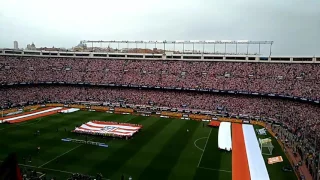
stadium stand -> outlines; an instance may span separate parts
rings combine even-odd
[[[2,87],[0,91],[0,107],[5,108],[27,104],[47,101],[53,104],[79,101],[112,102],[125,102],[126,104],[153,105],[160,107],[182,108],[206,110],[212,111],[218,109],[235,116],[243,115],[265,117],[272,118],[285,125],[298,136],[312,142],[319,137],[320,119],[320,110],[319,106],[320,94],[320,63],[312,62],[303,63],[291,62],[230,62],[214,61],[170,60],[120,59],[92,58],[58,57],[5,55],[0,55],[0,83]],[[182,116],[178,113],[171,113],[170,116]]]
[[[303,64],[295,63],[255,63],[233,62],[222,62],[210,61],[206,62],[188,61],[165,61],[131,60],[115,60],[75,58],[56,58],[32,57],[0,56],[0,83],[37,82],[56,82],[102,84],[113,83],[125,85],[138,85],[168,87],[191,88],[195,88],[225,90],[237,90],[251,92],[280,94],[282,95],[302,97],[310,99],[320,99],[320,72],[318,63],[307,63]]]

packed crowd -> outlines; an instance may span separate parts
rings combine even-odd
[[[272,93],[297,96],[313,99],[320,99],[320,64],[280,63],[261,63],[215,62],[179,61],[158,61],[136,60],[114,60],[98,59],[76,58],[59,58],[0,56],[0,83],[27,82],[64,82],[71,83],[84,82],[94,84],[104,84],[109,83],[171,87],[212,89],[227,90],[236,90],[267,93]]]
[[[18,57],[14,56],[0,56],[0,83],[27,82],[65,82],[69,83],[86,82],[93,84],[102,84],[109,83],[171,87],[200,88],[206,88],[224,90],[236,90],[290,95],[316,99],[320,99],[320,64],[280,63],[203,62],[191,61],[158,61],[136,60],[117,60],[74,58]],[[291,125],[295,129],[308,132],[312,128],[319,127],[319,108],[312,105],[301,104],[297,102],[264,98],[257,98],[201,94],[197,93],[184,93],[159,91],[124,89],[94,88],[59,87],[54,87],[11,88],[0,91],[0,104],[5,105],[9,99],[13,104],[33,100],[37,101],[47,99],[58,101],[88,100],[93,101],[107,101],[114,102],[122,99],[131,104],[146,104],[150,102],[160,106],[177,107],[186,106],[193,109],[202,109],[211,110],[218,106],[225,106],[230,113],[260,115],[276,118]]]
[[[0,84],[23,82],[54,82],[104,84],[110,83],[169,87],[194,88],[229,90],[236,90],[297,96],[313,99],[320,99],[320,64],[311,64],[259,63],[211,62],[181,61],[110,60],[102,59],[70,58],[60,58],[0,56]],[[21,104],[31,101],[48,101],[64,102],[85,101],[108,102],[124,102],[128,104],[135,104],[144,105],[151,104],[156,106],[208,110],[223,109],[230,114],[242,114],[273,118],[282,123],[286,124],[296,134],[295,140],[299,141],[299,137],[303,137],[304,143],[312,143],[320,137],[320,131],[316,130],[320,128],[320,108],[316,105],[288,100],[260,97],[227,95],[196,92],[183,92],[175,91],[117,88],[80,86],[49,86],[40,85],[36,86],[1,87],[0,92],[0,107],[6,107],[16,104]],[[69,179],[79,179],[78,174]]]
[[[282,100],[264,97],[259,97],[213,94],[194,92],[167,91],[119,88],[91,87],[65,86],[41,86],[33,87],[28,86],[24,87],[11,87],[3,88],[0,92],[0,105],[13,104],[17,104],[27,102],[31,100],[36,101],[40,101],[47,100],[61,102],[87,101],[104,102],[124,102],[128,104],[132,104],[147,105],[151,103],[156,106],[181,108],[183,107],[191,109],[214,110],[221,107],[226,110],[229,114],[245,114],[253,116],[257,116],[273,118],[287,125],[301,135],[312,136],[320,132],[315,129],[320,128],[320,110],[319,106],[306,103],[302,103],[288,100]]]

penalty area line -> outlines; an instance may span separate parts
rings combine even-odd
[[[46,165],[55,160],[68,153],[82,146],[83,145],[85,144],[81,144],[77,146],[68,151],[67,151],[64,153],[54,158],[43,164],[38,167],[39,168],[41,168]],[[95,138],[92,138],[87,141],[90,141],[94,139]]]
[[[41,168],[46,165],[55,160],[68,153],[78,148],[83,145],[85,144],[81,144],[79,145],[68,151],[67,151],[64,153],[56,157],[45,163],[38,167],[39,168]],[[92,138],[87,141],[90,141],[94,139],[95,138]],[[124,122],[126,122],[132,120],[130,119],[129,119]]]
[[[53,161],[66,154],[78,148],[84,144],[80,144],[82,145],[79,145],[68,151],[67,151],[64,153],[54,158],[39,166],[38,168],[41,168],[46,165]]]

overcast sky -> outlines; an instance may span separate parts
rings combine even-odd
[[[0,48],[7,47],[13,48],[13,41],[17,39],[20,48],[25,48],[27,44],[34,42],[37,47],[71,47],[77,45],[80,40],[274,40],[273,55],[296,55],[307,56],[320,55],[320,0],[159,0],[155,1],[151,0],[56,0],[0,0]]]

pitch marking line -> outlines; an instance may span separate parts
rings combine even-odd
[[[39,168],[41,168],[46,165],[53,161],[66,154],[78,148],[83,145],[85,144],[81,144],[72,149],[56,157],[45,163],[38,167]],[[127,120],[123,122],[126,122],[132,120],[130,119]],[[90,141],[94,139],[95,138],[92,138],[87,141]],[[110,143],[112,141],[111,139]]]
[[[17,164],[20,166],[28,167],[38,169],[46,170],[50,171],[63,173],[68,174],[75,174],[77,173],[66,171],[61,170],[46,168],[40,168],[35,166],[23,164]],[[105,180],[111,180],[109,179],[101,178]],[[0,162],[3,162],[1,159]]]
[[[84,144],[80,144],[82,145],[79,145],[72,149],[54,158],[45,163],[38,167],[39,168],[41,168],[51,162],[66,154],[78,148]]]
[[[41,169],[53,171],[65,173],[70,174],[74,174],[76,173],[65,171],[60,170],[45,168],[41,168],[44,166],[55,160],[64,155],[78,148],[83,145],[85,144],[81,144],[72,149],[60,155],[45,163],[38,167],[30,165],[20,164],[18,165],[29,167]],[[90,141],[94,139],[95,138],[92,138],[87,141]],[[126,122],[132,120],[130,119],[129,119],[124,122]],[[34,124],[35,123],[30,123],[30,124]],[[6,129],[8,128],[4,128],[2,129]],[[2,161],[0,160],[0,162],[4,162]],[[38,122],[34,122],[36,123]],[[27,125],[29,125],[28,123]],[[2,130],[1,128],[0,130]]]
[[[210,137],[211,131],[212,133],[212,127],[210,131],[207,139],[205,145],[201,156],[197,167],[199,167],[200,164],[205,150],[209,139]]]
[[[74,174],[76,173],[65,171],[59,170],[47,168],[40,168],[40,169],[52,171],[59,172],[67,174]]]
[[[201,149],[201,148],[197,146],[197,141],[202,139],[209,138],[207,137],[203,137],[201,138],[200,138],[194,141],[194,143],[195,147],[202,151],[204,151],[204,149]]]
[[[68,151],[56,157],[45,163],[38,167],[39,168],[41,168],[46,165],[55,160],[68,153],[78,148],[83,145],[85,144],[81,144]],[[87,141],[90,141],[94,139],[95,138],[92,138]]]
[[[68,153],[78,148],[83,145],[85,144],[81,144],[68,151],[56,157],[45,163],[38,167],[39,168],[41,168],[46,165],[55,160]],[[95,138],[92,138],[87,141],[90,141],[94,139]],[[124,122],[126,122],[132,120],[130,119],[129,119]]]
[[[197,167],[199,168],[213,171],[217,171],[230,173],[232,172],[228,170],[215,169],[202,167]]]
[[[22,164],[17,164],[20,166],[28,167],[32,168],[41,169],[52,171],[65,173],[68,174],[74,174],[76,173],[65,171],[59,170],[47,168],[40,168],[32,165]],[[0,162],[3,162],[1,159]]]
[[[65,171],[59,170],[47,168],[40,168],[35,166],[23,164],[18,164],[21,166],[23,166],[28,167],[41,169],[46,170],[58,172],[69,174],[74,174],[76,173]]]

